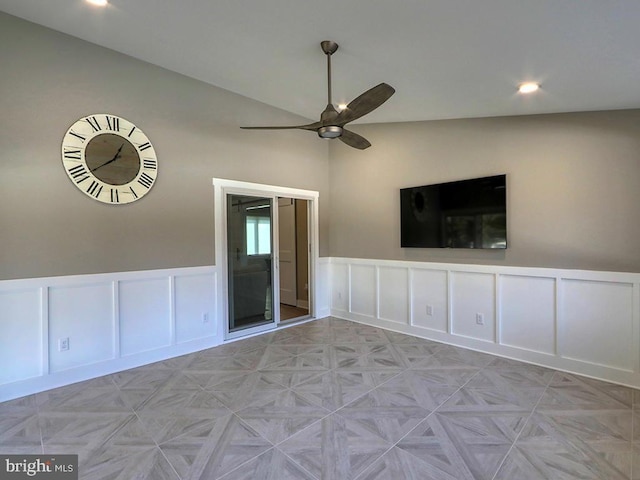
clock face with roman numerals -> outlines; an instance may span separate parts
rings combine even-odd
[[[158,164],[154,148],[145,134],[132,123],[123,118],[108,114],[94,114],[77,120],[65,134],[62,145],[62,159],[65,170],[72,182],[86,195],[104,203],[113,204],[126,204],[138,200],[148,193],[154,184],[157,176]]]

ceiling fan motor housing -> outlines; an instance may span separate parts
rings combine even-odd
[[[339,126],[323,126],[318,129],[318,133],[319,137],[327,139],[336,138],[341,136],[343,132],[343,128]]]

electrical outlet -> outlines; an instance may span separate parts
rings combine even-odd
[[[338,292],[338,299],[341,300],[342,300],[342,293],[340,292]]]
[[[426,308],[426,315],[429,316],[433,316],[433,306],[431,305],[427,305]]]
[[[476,313],[476,324],[479,325],[484,325],[484,315],[481,313]]]
[[[202,320],[203,324],[208,324],[209,322],[209,314],[210,313],[206,312],[202,314]]]
[[[70,347],[69,337],[67,337],[59,339],[59,351],[67,351],[71,348]]]

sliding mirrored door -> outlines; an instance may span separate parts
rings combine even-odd
[[[227,214],[227,253],[228,279],[229,337],[238,336],[272,328],[277,318],[277,313],[273,311],[274,299],[274,271],[273,198],[236,194],[226,194]]]

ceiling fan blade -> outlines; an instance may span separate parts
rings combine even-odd
[[[289,126],[242,126],[239,128],[244,129],[266,130],[289,129],[299,129],[315,131],[322,126],[323,126],[322,122],[315,122],[310,124],[305,125]]]
[[[342,135],[338,138],[344,143],[354,148],[358,149],[363,150],[371,146],[370,142],[363,137],[349,130],[343,129]]]
[[[365,92],[349,103],[345,109],[341,112],[336,119],[337,125],[342,126],[363,116],[376,109],[391,97],[395,93],[395,89],[386,83],[382,83]]]

